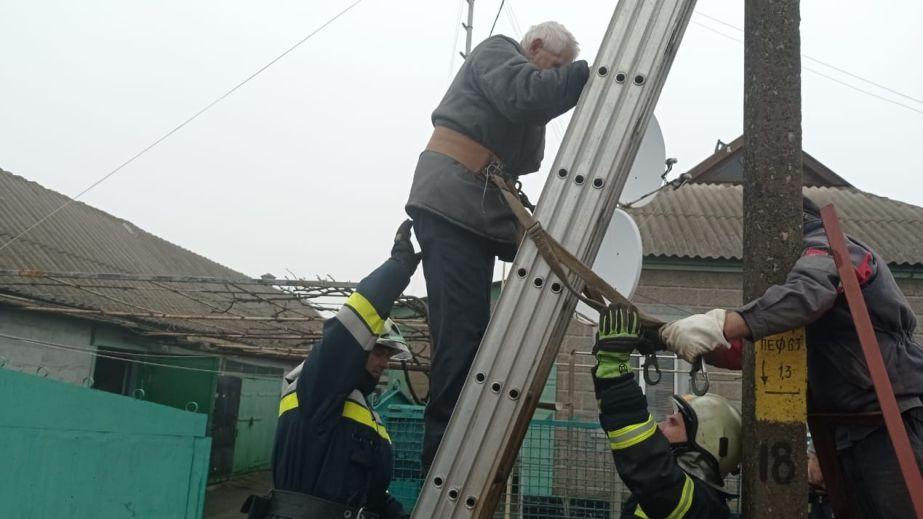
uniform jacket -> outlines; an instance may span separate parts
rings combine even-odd
[[[877,399],[845,297],[842,292],[839,276],[823,226],[817,218],[806,218],[804,229],[804,252],[789,274],[784,284],[771,287],[759,298],[746,305],[739,311],[756,339],[806,325],[808,373],[812,404],[816,410],[831,412],[866,412],[879,410]],[[847,245],[895,393],[903,410],[920,405],[919,397],[923,392],[923,350],[912,338],[916,327],[916,318],[885,262],[871,249],[854,238],[847,236]]]
[[[673,450],[648,411],[647,402],[632,373],[613,379],[594,379],[600,403],[600,422],[607,435],[618,474],[631,492],[629,499],[623,504],[621,518],[637,517],[656,519],[718,519],[730,517],[725,494],[717,488],[718,477],[712,476],[713,481],[709,483],[702,471],[685,471],[677,459]]]
[[[389,260],[363,280],[336,316],[325,323],[322,339],[313,349],[296,380],[287,390],[280,403],[280,413],[273,456],[273,476],[275,489],[299,492],[358,508],[363,506],[387,519],[396,519],[407,516],[400,504],[387,493],[393,470],[393,456],[390,438],[379,418],[371,409],[360,389],[371,377],[365,370],[368,354],[373,347],[395,300],[407,286],[410,274],[397,261]]]
[[[516,176],[538,171],[543,157],[545,124],[575,106],[589,74],[587,63],[581,60],[555,69],[540,70],[528,61],[521,46],[509,37],[497,35],[489,38],[476,47],[465,61],[444,97],[432,115],[433,124],[460,132],[491,150],[503,162],[505,174]],[[416,211],[430,212],[485,237],[515,246],[516,221],[496,187],[479,178],[449,157],[425,150],[421,155],[415,173],[406,212],[413,217]]]

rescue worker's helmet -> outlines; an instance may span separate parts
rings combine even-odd
[[[710,393],[700,396],[686,395],[684,398],[676,395],[672,396],[685,422],[689,447],[705,454],[706,458],[710,457],[722,480],[728,474],[736,471],[740,462],[742,447],[742,421],[740,413],[724,397]]]
[[[407,345],[406,341],[397,325],[389,318],[385,321],[384,330],[378,337],[376,345],[380,345],[390,349],[394,352],[390,359],[397,361],[408,361],[412,360],[412,355]]]

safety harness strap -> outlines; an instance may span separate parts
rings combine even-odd
[[[525,208],[518,198],[502,178],[493,175],[492,180],[497,185],[520,224],[525,230],[525,234],[535,243],[537,250],[565,287],[582,301],[599,310],[606,307],[603,297],[613,303],[621,303],[637,310],[643,327],[656,329],[663,325],[663,321],[649,316],[639,310],[626,298],[577,258],[545,231],[541,225]],[[565,267],[572,273],[577,275],[585,284],[584,294],[579,291],[569,282]]]

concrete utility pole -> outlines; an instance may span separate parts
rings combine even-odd
[[[474,4],[475,0],[466,0],[468,4],[467,24],[462,23],[462,27],[466,30],[466,43],[465,52],[460,54],[466,59],[471,50],[472,44],[473,30]]]
[[[800,22],[799,0],[746,0],[745,9],[744,183],[743,292],[745,301],[758,297],[771,285],[782,283],[802,250],[801,190],[802,186]],[[749,519],[774,518],[805,518],[808,510],[806,472],[806,351],[803,328],[763,339],[745,349],[743,379],[744,458],[743,463],[743,516]]]

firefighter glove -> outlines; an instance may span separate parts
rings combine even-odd
[[[611,304],[601,312],[596,345],[594,349],[597,360],[597,366],[594,372],[594,376],[599,379],[606,379],[615,378],[631,372],[629,360],[631,352],[635,350],[641,341],[640,332],[640,320],[637,310],[630,306],[622,304]]]
[[[724,309],[715,309],[703,314],[698,314],[668,323],[661,328],[660,337],[663,343],[668,349],[687,362],[693,362],[696,358],[719,348],[729,348],[730,345],[724,334],[724,328],[726,312]]]
[[[408,273],[412,274],[416,269],[421,258],[421,254],[415,252],[413,244],[410,240],[413,221],[407,218],[399,227],[394,238],[394,244],[391,251],[391,258],[403,266]]]

